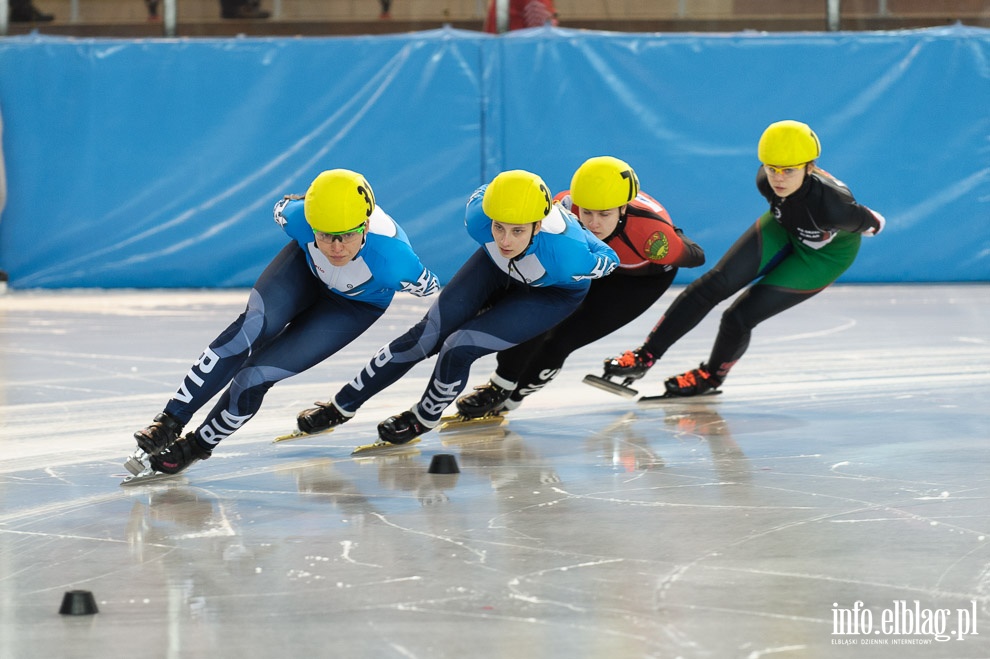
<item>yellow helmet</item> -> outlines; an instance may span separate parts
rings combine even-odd
[[[799,166],[815,160],[821,155],[821,147],[818,137],[808,125],[797,121],[789,120],[772,123],[763,133],[758,143],[758,157],[761,163],[780,167]]]
[[[307,223],[316,231],[323,233],[335,233],[346,232],[357,228],[369,218],[375,207],[375,197],[371,187],[362,175],[350,170],[342,169],[334,169],[320,173],[312,182],[305,196],[304,213]]]
[[[573,203],[582,208],[600,211],[621,207],[635,198],[639,191],[639,181],[634,171],[625,161],[609,156],[601,156],[588,159],[575,171],[571,181],[570,192]]]
[[[522,170],[510,170],[497,175],[487,187],[482,200],[482,207],[486,215],[496,221],[508,224],[526,224],[540,221],[548,215],[552,207],[552,197],[548,187],[538,175]]]

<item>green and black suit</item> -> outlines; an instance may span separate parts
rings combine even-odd
[[[731,247],[713,268],[687,287],[675,300],[647,338],[642,348],[658,359],[678,340],[693,328],[718,304],[751,284],[723,314],[718,334],[707,364],[707,369],[719,383],[748,348],[752,329],[761,322],[812,297],[835,281],[855,261],[863,232],[877,233],[882,228],[883,220],[878,214],[858,203],[844,184],[822,170],[814,168],[797,191],[786,198],[777,197],[770,185],[761,166],[756,177],[757,188],[770,204],[770,208]]]

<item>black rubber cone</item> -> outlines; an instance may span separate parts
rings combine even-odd
[[[432,474],[455,474],[460,472],[455,456],[451,454],[437,454],[433,456],[428,472]]]
[[[59,612],[61,615],[89,615],[98,613],[98,608],[94,596],[90,591],[82,590],[74,590],[65,592]]]

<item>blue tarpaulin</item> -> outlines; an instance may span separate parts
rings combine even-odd
[[[379,203],[404,226],[423,261],[446,281],[474,248],[463,227],[463,206],[472,190],[504,169],[524,168],[540,173],[555,191],[568,187],[574,168],[591,155],[613,154],[634,165],[644,189],[666,205],[676,223],[705,248],[711,265],[767,206],[754,187],[757,139],[768,123],[784,118],[809,122],[823,141],[822,167],[847,183],[858,200],[888,217],[887,231],[866,242],[843,282],[990,281],[990,30],[952,27],[913,31],[872,33],[619,34],[544,28],[495,36],[452,30],[369,37],[115,40],[29,36],[0,39],[0,99],[9,196],[0,224],[0,267],[10,274],[12,287],[248,287],[287,239],[272,220],[271,207],[285,193],[303,193],[317,172],[338,166],[361,171],[373,185]],[[680,272],[682,284],[701,274],[703,268]]]

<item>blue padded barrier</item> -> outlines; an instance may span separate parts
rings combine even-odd
[[[865,242],[858,260],[842,282],[990,281],[990,30],[953,27],[889,33],[626,34],[540,28],[498,36],[452,30],[372,37],[113,40],[31,36],[0,39],[0,95],[9,197],[0,224],[0,268],[9,271],[12,287],[247,287],[286,240],[269,212],[282,193],[301,193],[320,170],[347,166],[367,175],[382,206],[404,225],[422,259],[446,280],[473,249],[463,229],[463,205],[472,189],[503,169],[524,168],[539,172],[556,191],[567,186],[574,168],[590,155],[613,154],[633,164],[645,189],[666,205],[677,223],[706,248],[710,265],[767,206],[754,188],[756,140],[767,123],[789,117],[811,123],[824,142],[820,165],[848,183],[859,200],[886,215],[888,231]],[[680,272],[681,284],[696,278],[705,268]]]

